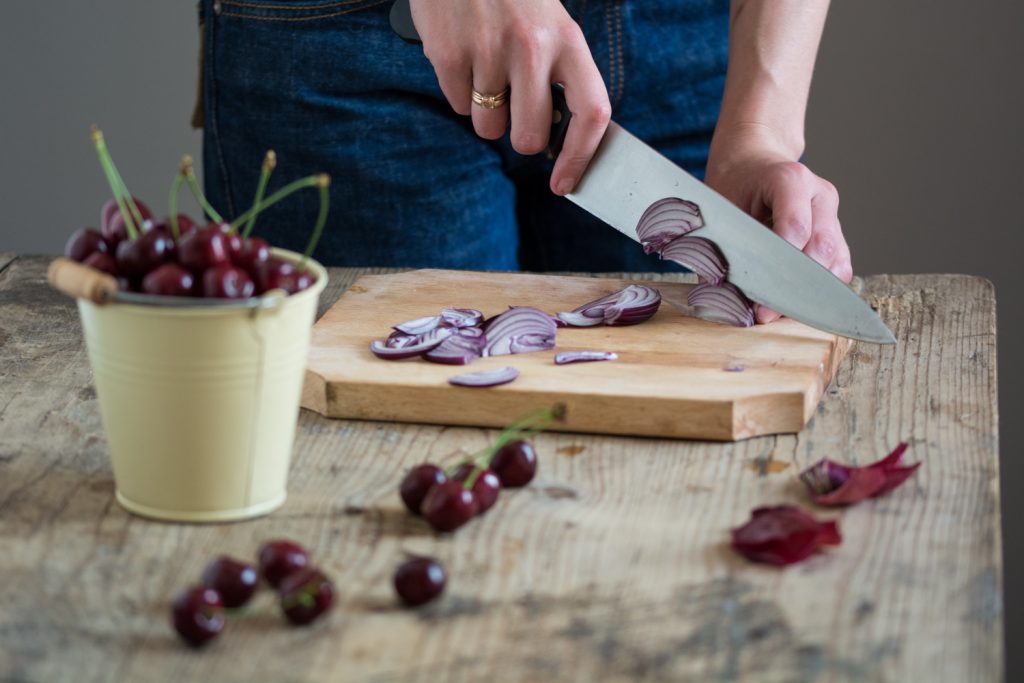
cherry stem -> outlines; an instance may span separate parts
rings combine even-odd
[[[320,191],[320,206],[313,232],[304,254],[297,268],[300,272],[305,270],[306,264],[320,239],[325,225],[329,207],[329,193],[330,177],[326,174],[320,174],[317,178],[317,185]]]
[[[253,213],[259,213],[282,200],[291,194],[301,189],[317,186],[320,181],[320,175],[313,175],[292,182],[269,196],[236,218],[231,222],[230,226],[232,230],[236,230],[241,225],[246,222]]]
[[[268,150],[263,161],[257,188],[253,204],[253,207],[259,205],[263,198],[270,176],[276,165],[276,153],[272,150]],[[254,229],[256,218],[259,212],[251,212],[244,229],[241,234],[242,238],[248,238]]]
[[[221,216],[210,204],[200,188],[194,171],[192,158],[187,154],[182,160],[182,170],[185,175],[185,179],[192,193],[204,212],[209,218],[218,223],[223,223],[224,219]]]
[[[126,190],[123,183],[120,179],[106,146],[102,132],[97,126],[93,125],[91,129],[92,138],[103,170],[121,215],[124,221],[129,238],[133,240],[137,238],[138,234],[131,214],[126,205],[125,196]]]
[[[474,470],[464,483],[464,488],[471,490],[476,481],[485,468],[489,467],[496,453],[505,445],[513,440],[534,435],[544,431],[553,423],[564,421],[566,412],[566,404],[558,403],[547,409],[540,409],[528,413],[514,422],[503,430],[492,444],[478,452],[462,463],[469,462],[474,465]]]
[[[180,230],[178,218],[178,199],[181,187],[185,180],[184,159],[182,165],[176,174],[172,183],[169,196],[169,215],[170,225],[173,237],[176,242],[180,239]]]

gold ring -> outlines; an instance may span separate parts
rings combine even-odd
[[[507,87],[499,93],[492,95],[483,94],[472,88],[472,99],[473,103],[485,109],[496,109],[506,104],[510,93],[510,87]]]

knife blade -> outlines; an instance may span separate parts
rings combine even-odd
[[[812,327],[847,337],[883,344],[896,343],[894,335],[865,301],[825,268],[787,242],[722,196],[612,121],[589,165],[574,191],[567,198],[633,240],[638,241],[636,226],[643,212],[654,202],[666,197],[677,197],[694,202],[699,206],[705,225],[689,234],[706,238],[715,243],[728,263],[727,279],[753,300]]]
[[[727,280],[743,291],[748,298],[812,327],[846,337],[883,344],[895,344],[896,338],[870,306],[832,273],[726,199],[613,121],[574,191],[565,197],[633,240],[639,241],[635,228],[643,212],[654,202],[666,197],[684,198],[699,205],[705,226],[688,234],[704,237],[715,243],[728,263]],[[572,117],[561,85],[552,85],[554,111],[548,151],[551,157],[557,157]],[[396,0],[389,15],[392,29],[407,42],[419,41],[407,0]]]

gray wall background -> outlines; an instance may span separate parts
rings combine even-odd
[[[1014,578],[1024,572],[1024,538],[1010,521],[1024,512],[1024,501],[1013,494],[1024,482],[1024,461],[1017,455],[1024,440],[1022,424],[1024,354],[1014,344],[1023,334],[1018,297],[1024,292],[1020,258],[1024,220],[1021,208],[1024,172],[1024,38],[1024,3],[1013,0],[837,0],[833,4],[820,55],[809,109],[806,160],[813,169],[839,186],[842,199],[841,216],[858,273],[958,272],[982,275],[995,281],[999,303],[1001,441],[1008,643],[1024,637],[1024,583]],[[20,2],[6,6],[0,30],[0,119],[4,151],[0,159],[0,193],[5,211],[0,219],[0,251],[58,253],[72,230],[97,223],[99,207],[108,194],[88,136],[88,124],[99,123],[134,194],[147,198],[162,214],[168,187],[182,153],[200,157],[200,136],[188,127],[195,89],[197,41],[194,2],[107,0],[101,4],[62,0],[48,3]],[[1024,680],[1024,657],[1011,649],[1007,680]]]

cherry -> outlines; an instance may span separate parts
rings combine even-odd
[[[396,592],[405,604],[411,606],[418,606],[431,601],[441,595],[446,585],[446,577],[442,565],[434,559],[425,557],[417,557],[404,563],[396,570],[393,581]]]
[[[177,213],[178,225],[178,238],[179,240],[197,228],[197,224],[187,215],[182,213]],[[167,231],[168,234],[173,234],[171,227],[171,221],[169,217],[153,224],[153,228],[159,228]]]
[[[95,251],[84,259],[83,264],[116,277],[119,275],[117,265],[114,259],[108,252]]]
[[[330,609],[334,602],[335,592],[333,583],[319,570],[312,567],[305,567],[286,576],[278,588],[281,609],[288,620],[294,625],[306,625],[317,619]]]
[[[148,273],[161,265],[174,259],[175,251],[175,243],[169,231],[159,227],[151,227],[135,240],[126,240],[119,243],[116,250],[116,261],[120,272],[130,279],[141,279]]]
[[[122,242],[128,239],[128,234],[124,219],[115,202],[115,211],[109,213],[109,219],[101,224],[101,232],[112,251]],[[135,203],[144,222],[152,219],[152,214],[146,205],[137,199],[133,198]],[[101,212],[101,220],[108,215],[105,204]],[[130,207],[126,206],[126,210],[131,212]],[[131,215],[134,223],[134,214]],[[136,229],[142,226],[136,225]]]
[[[190,645],[197,647],[216,637],[224,629],[224,606],[220,596],[216,590],[205,586],[197,586],[182,591],[175,599],[172,605],[172,623],[179,636]]]
[[[229,264],[228,252],[224,234],[219,230],[214,223],[203,228],[194,230],[182,238],[178,246],[178,258],[181,265],[197,274],[215,266]]]
[[[307,566],[308,562],[308,553],[303,547],[291,541],[285,540],[273,540],[262,545],[258,554],[258,560],[260,572],[270,585],[277,588],[285,577],[294,572]]]
[[[478,504],[477,514],[482,514],[487,510],[492,507],[498,498],[502,483],[500,477],[490,468],[480,468],[472,463],[468,462],[459,466],[451,478],[455,481],[466,482],[475,471],[479,472],[471,489]]]
[[[412,468],[404,477],[400,486],[400,494],[404,504],[414,516],[421,514],[422,504],[431,488],[446,481],[447,477],[443,469],[431,463],[424,463]]]
[[[100,222],[101,230],[105,229],[109,224],[114,216],[119,210],[119,209],[116,199],[110,198],[102,205],[101,210]]]
[[[515,440],[504,445],[497,451],[490,462],[490,466],[500,479],[503,486],[510,488],[526,486],[534,477],[537,469],[537,460],[535,452],[531,444],[523,440]]]
[[[271,255],[269,244],[261,238],[255,237],[243,239],[239,250],[232,259],[235,265],[244,269],[253,277],[261,265],[270,259]]]
[[[259,577],[256,568],[249,564],[222,555],[208,565],[202,575],[202,583],[206,586],[215,590],[220,594],[224,606],[230,608],[240,607],[249,601],[257,589]]]
[[[175,263],[166,263],[147,273],[142,282],[142,291],[147,294],[184,297],[193,296],[195,283],[191,273]]]
[[[83,228],[74,232],[70,237],[66,243],[64,252],[65,256],[79,262],[83,262],[90,255],[95,252],[108,252],[108,247],[102,235],[99,231],[92,228]]]
[[[294,263],[277,257],[272,257],[258,268],[256,275],[257,290],[261,294],[274,289],[282,289],[289,294],[293,294],[312,286],[313,278],[307,271],[298,271]]]
[[[431,488],[422,504],[422,513],[427,522],[437,531],[453,531],[467,522],[476,514],[478,505],[472,491],[465,489],[462,483],[453,480],[449,480]]]
[[[127,278],[121,277],[117,277],[118,290],[124,292],[131,292],[135,291],[133,284]]]
[[[215,224],[218,229],[223,233],[228,254],[229,260],[234,263],[238,258],[242,248],[243,240],[239,234],[231,228],[230,224],[226,223]]]
[[[231,265],[223,264],[206,270],[202,278],[202,295],[205,297],[235,299],[248,298],[254,295],[255,285],[249,275],[242,269]]]

